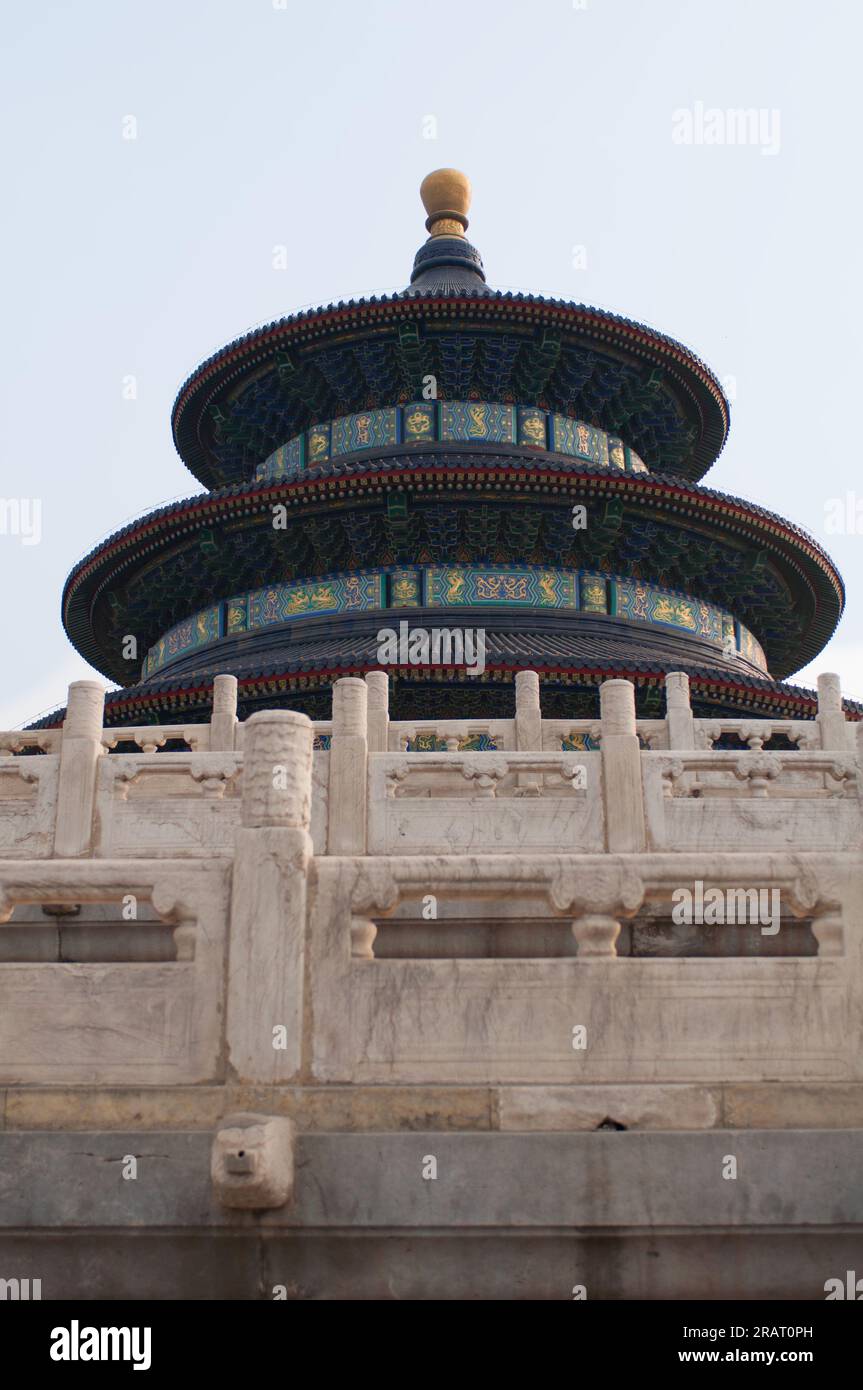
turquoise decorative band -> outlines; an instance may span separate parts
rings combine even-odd
[[[169,630],[148,652],[141,673],[145,679],[180,657],[227,636],[237,635],[319,614],[341,614],[391,609],[487,607],[491,609],[566,610],[603,614],[662,627],[718,643],[766,672],[764,652],[754,636],[726,610],[679,592],[663,589],[634,578],[612,576],[599,572],[567,570],[530,565],[459,565],[394,567],[277,584],[209,606]]]
[[[559,453],[602,467],[635,473],[648,471],[642,459],[619,438],[586,423],[534,407],[478,401],[423,401],[381,409],[372,409],[318,424],[278,448],[255,469],[255,480],[276,480],[296,477],[307,469],[329,461],[391,446],[429,442],[486,443],[507,444]]]

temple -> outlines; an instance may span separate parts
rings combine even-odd
[[[729,408],[717,378],[690,350],[653,329],[586,306],[491,290],[478,252],[465,237],[470,185],[456,170],[438,170],[422,186],[429,235],[415,257],[410,285],[399,294],[334,305],[280,320],[235,341],[204,363],[181,388],[171,417],[177,450],[208,492],[151,513],[111,537],[74,567],[62,595],[65,630],[86,661],[125,688],[107,697],[107,723],[174,722],[206,716],[215,674],[237,675],[240,715],[282,706],[324,718],[334,678],[385,669],[391,677],[393,713],[402,719],[512,714],[516,671],[537,670],[549,716],[597,715],[600,682],[620,675],[634,681],[639,714],[658,712],[667,671],[686,671],[698,715],[740,712],[796,718],[814,716],[813,696],[782,682],[823,648],[843,611],[843,584],[827,554],[798,527],[756,506],[699,486],[727,439]],[[425,630],[483,631],[483,671],[466,674],[463,663],[381,651],[378,632],[405,624]]]
[[[178,451],[208,492],[153,513],[113,536],[73,569],[62,598],[65,628],[81,654],[121,689],[88,679],[71,684],[65,708],[25,730],[0,731],[0,1283],[5,1297],[163,1299],[857,1299],[863,1198],[863,711],[826,671],[811,692],[784,682],[830,638],[842,611],[842,583],[828,556],[799,528],[699,483],[726,440],[729,407],[714,376],[688,349],[654,331],[597,309],[489,289],[479,254],[466,239],[469,187],[463,174],[439,169],[422,184],[428,232],[404,292],[300,314],[251,333],[208,360],[179,391],[172,419]]]

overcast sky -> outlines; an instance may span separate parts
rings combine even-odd
[[[819,670],[837,670],[846,694],[863,699],[863,492],[855,411],[860,400],[860,72],[863,7],[846,0],[451,0],[145,0],[44,0],[5,8],[1,90],[4,160],[1,496],[41,505],[41,538],[1,533],[0,728],[15,727],[64,702],[68,681],[93,674],[63,634],[58,608],[64,579],[77,559],[121,525],[158,504],[201,491],[174,451],[168,417],[178,386],[200,361],[246,329],[302,306],[404,286],[424,231],[418,184],[430,169],[453,164],[469,173],[475,189],[470,231],[492,285],[561,296],[625,314],[677,337],[711,365],[733,394],[731,439],[704,483],[774,509],[813,533],[835,558],[847,584],[847,612],[833,641],[794,681],[811,686]],[[744,142],[724,114],[741,108],[759,113]],[[274,269],[274,248],[281,245],[286,269]]]

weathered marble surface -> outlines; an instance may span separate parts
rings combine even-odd
[[[539,852],[565,848],[574,851],[602,850],[604,841],[600,754],[471,755],[460,757],[456,766],[448,755],[420,754],[370,756],[368,853],[373,854],[413,853],[448,854]]]
[[[0,756],[0,858],[42,858],[52,853],[59,773],[59,758],[56,754],[32,757]]]
[[[191,750],[165,753],[170,728],[134,731],[138,752],[107,754],[98,687],[86,681],[71,688],[67,729],[38,757],[0,756],[0,916],[8,921],[17,904],[54,910],[95,903],[104,916],[88,925],[88,950],[97,952],[99,923],[136,895],[173,934],[174,958],[69,964],[51,956],[0,963],[0,1084],[109,1085],[231,1082],[240,1085],[584,1086],[586,1116],[592,1087],[854,1082],[863,1079],[859,741],[837,711],[835,682],[823,681],[821,719],[812,725],[776,724],[799,751],[764,752],[772,722],[692,720],[685,677],[670,679],[667,720],[637,721],[629,682],[606,682],[599,721],[583,723],[599,751],[568,753],[550,748],[566,721],[543,722],[533,673],[518,676],[515,720],[443,722],[437,734],[448,745],[483,728],[500,740],[495,752],[399,753],[407,729],[389,721],[385,683],[375,676],[337,682],[332,720],[324,729],[291,712],[269,711],[237,725],[234,684],[222,682],[211,725],[178,728]],[[763,886],[781,894],[782,921],[799,920],[818,956],[617,957],[616,944],[625,923],[669,918],[675,892],[698,881],[720,889]],[[523,935],[525,957],[435,955],[428,942],[452,922],[462,935],[479,921],[486,936],[497,920]],[[569,950],[529,954],[532,921],[568,933]],[[401,922],[422,922],[423,958],[392,950]],[[545,1104],[550,1124],[556,1107],[533,1092],[506,1112],[531,1127]],[[712,751],[714,738],[735,731],[750,751]],[[375,937],[386,921],[390,953],[375,958]],[[315,734],[327,734],[331,748],[313,752]],[[587,1045],[573,1047],[574,1030],[584,1028]]]
[[[229,864],[212,861],[195,865],[174,861],[51,861],[7,865],[0,877],[0,924],[10,916],[14,903],[149,902],[173,928],[178,960],[168,964],[0,964],[0,1080],[1,1084],[60,1082],[71,1084],[159,1083],[213,1080],[224,1074],[224,978],[230,879]]]

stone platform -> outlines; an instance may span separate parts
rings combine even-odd
[[[863,1059],[861,726],[844,719],[836,677],[821,677],[817,720],[694,720],[684,674],[668,676],[666,718],[637,721],[630,682],[606,682],[600,721],[543,720],[536,675],[520,674],[514,719],[403,725],[388,720],[386,675],[337,681],[330,722],[273,710],[236,722],[234,677],[217,677],[212,721],[202,725],[104,729],[99,686],[73,685],[64,730],[0,733],[0,1279],[42,1279],[42,1298],[566,1298],[582,1287],[588,1298],[823,1298],[825,1282],[859,1266],[863,1220]],[[743,923],[679,917],[685,894],[698,903],[770,903],[771,913]]]

